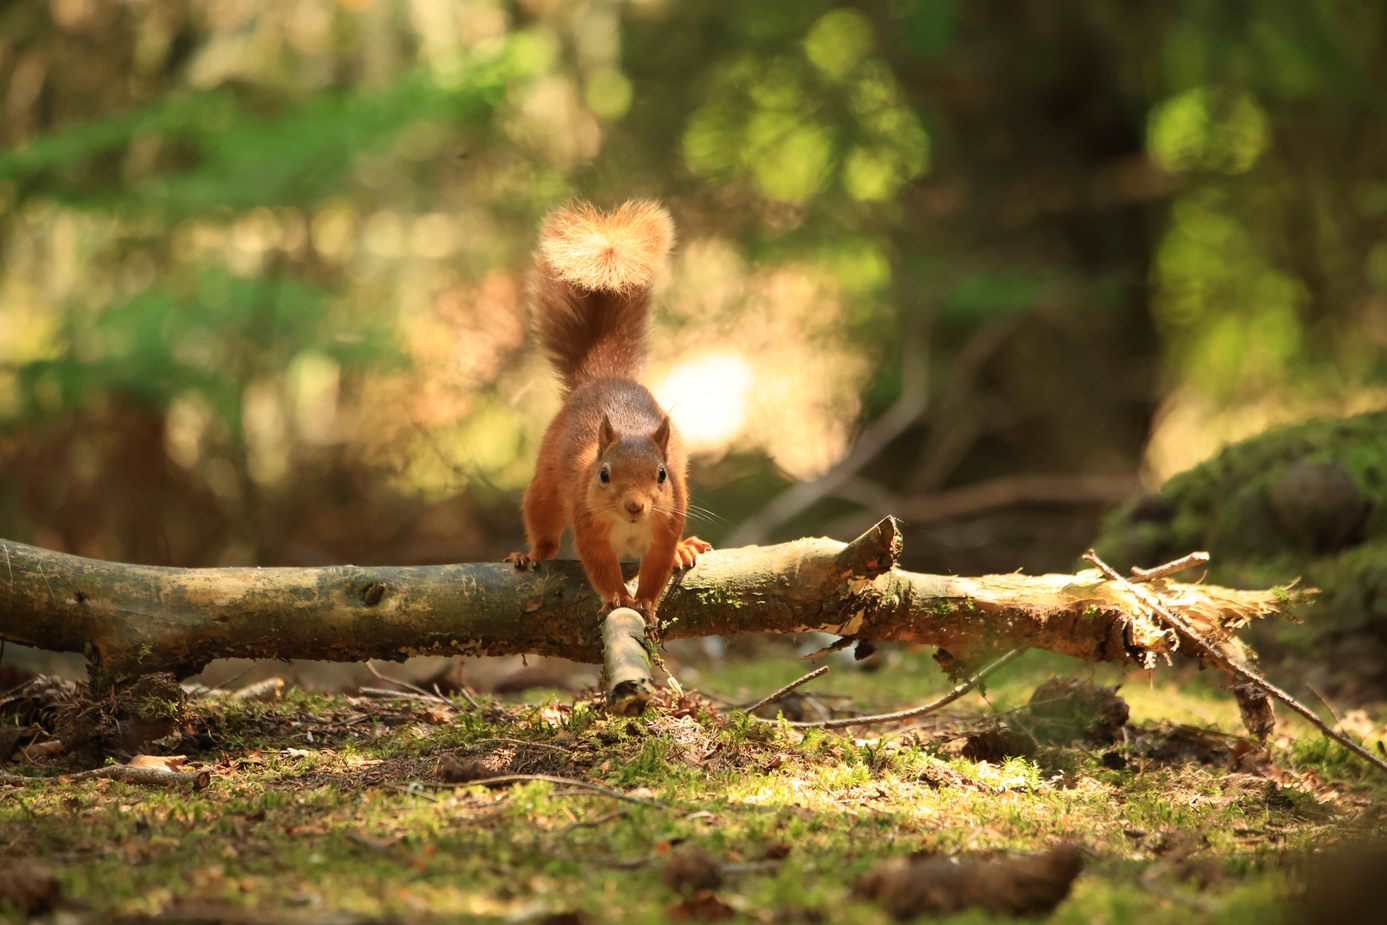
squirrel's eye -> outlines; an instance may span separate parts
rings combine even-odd
[[[662,484],[667,480],[667,471],[663,465],[658,468],[657,481]]]
[[[600,470],[599,475],[600,481],[604,484],[610,483],[610,467],[604,463]]]

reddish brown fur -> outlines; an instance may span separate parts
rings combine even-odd
[[[687,509],[686,456],[682,442],[651,393],[636,380],[643,366],[651,287],[673,241],[673,223],[658,204],[633,201],[606,215],[584,205],[557,210],[545,220],[536,260],[535,299],[538,333],[565,388],[565,402],[544,435],[534,478],[523,503],[530,552],[509,557],[522,568],[556,556],[564,530],[573,529],[579,556],[592,585],[610,606],[637,606],[650,617],[674,567],[687,567],[709,546],[696,538],[682,539]],[[632,598],[623,582],[619,562],[623,554],[640,554],[641,566],[636,596]],[[610,481],[600,480],[605,467]]]

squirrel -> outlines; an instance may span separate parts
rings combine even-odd
[[[532,297],[537,335],[563,385],[563,404],[543,435],[535,474],[524,496],[523,511],[529,552],[514,552],[505,560],[524,571],[556,556],[563,533],[571,528],[586,576],[607,608],[632,607],[653,623],[658,601],[676,568],[690,568],[711,545],[696,537],[683,538],[688,508],[687,457],[678,432],[651,392],[637,381],[643,368],[652,286],[675,241],[672,218],[657,202],[633,200],[606,214],[583,202],[554,210],[544,219],[536,252]],[[622,558],[640,558],[638,585],[634,597],[628,592],[619,563]]]

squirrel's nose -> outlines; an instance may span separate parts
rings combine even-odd
[[[640,514],[644,511],[645,507],[643,502],[636,500],[628,500],[625,504],[625,509],[632,515],[636,515]]]

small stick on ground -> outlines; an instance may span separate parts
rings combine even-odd
[[[376,668],[371,660],[367,660],[365,664],[371,674],[380,680],[397,685],[415,693],[421,698],[425,700],[450,707],[454,705],[446,698],[436,693],[430,692],[414,684],[381,674]]]
[[[513,737],[495,736],[475,740],[468,745],[480,745],[486,743],[503,743],[521,746],[552,750],[567,755],[571,755],[573,750],[560,746],[536,741]]]
[[[20,749],[20,752],[28,762],[61,754],[66,751],[66,746],[61,740],[53,739],[48,741],[33,743]]]
[[[1319,699],[1335,722],[1336,726],[1340,722],[1340,718],[1338,713],[1322,692],[1306,681],[1305,686]]]
[[[561,839],[566,837],[576,830],[584,828],[595,828],[627,815],[629,811],[623,810],[617,810],[594,819],[575,821],[556,833],[557,837]]]
[[[542,774],[510,774],[450,783],[429,783],[423,785],[437,788],[465,786],[495,786],[505,784],[539,781],[573,787],[611,798],[644,806],[661,809],[669,809],[667,804],[632,796],[604,786],[572,778]]]
[[[227,692],[223,696],[225,700],[232,701],[271,700],[280,698],[286,683],[282,677],[272,677],[248,685],[239,689]]]
[[[830,671],[830,666],[821,666],[759,700],[745,708],[744,712],[751,713],[764,706],[777,702],[799,687]]]
[[[1131,568],[1132,577],[1128,580],[1133,583],[1150,581],[1171,576],[1200,565],[1207,565],[1210,560],[1210,554],[1206,551],[1196,551],[1177,559],[1149,569],[1145,569],[1137,566]]]
[[[839,639],[821,648],[807,654],[801,657],[803,661],[816,661],[834,652],[839,651],[853,644],[858,640],[854,637],[848,636]]]
[[[460,684],[456,690],[470,706],[475,710],[481,713],[482,707],[466,686]],[[441,698],[443,696],[436,683],[434,689],[435,693]]]
[[[163,787],[186,786],[196,790],[204,789],[210,783],[210,771],[182,772],[160,767],[133,767],[126,765],[113,765],[92,770],[56,777],[31,777],[4,773],[0,773],[0,783],[19,785],[25,785],[40,782],[50,784],[56,781],[72,782],[90,779],[110,779],[138,785]]]
[[[421,695],[408,691],[363,686],[357,689],[359,694],[381,699],[401,701],[419,702],[438,705],[438,698],[432,695]]]
[[[1383,772],[1387,772],[1387,763],[1348,737],[1336,731],[1291,695],[1252,670],[1238,663],[1198,635],[1186,620],[1175,614],[1150,591],[1129,581],[1100,558],[1091,548],[1084,556],[1085,560],[1093,564],[1109,578],[1127,587],[1137,600],[1193,645],[1196,650],[1212,659],[1217,666],[1272,696],[1300,715],[1328,737],[1342,745]]]
[[[1004,654],[936,700],[924,705],[896,712],[827,720],[788,722],[790,726],[800,728],[843,728],[862,725],[878,724],[919,717],[939,710],[963,696],[989,675],[1019,656],[1023,650],[1013,649]]]

